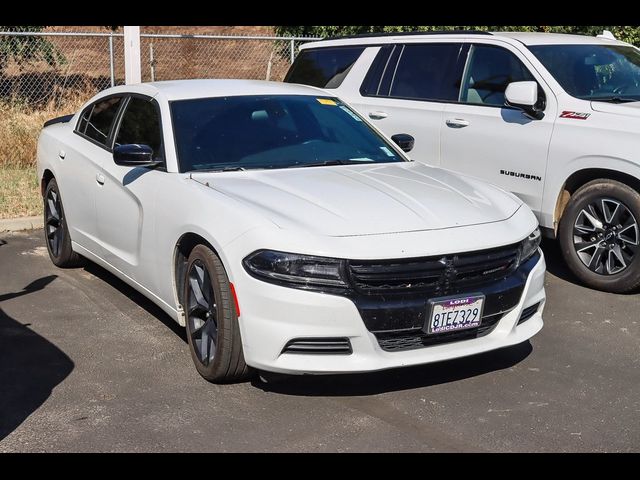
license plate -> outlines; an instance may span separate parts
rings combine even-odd
[[[428,327],[428,334],[437,334],[479,327],[481,323],[484,303],[485,299],[485,295],[472,295],[468,296],[442,299],[434,299],[429,301],[430,309]]]

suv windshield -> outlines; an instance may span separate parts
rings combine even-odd
[[[597,45],[541,45],[528,47],[532,52],[569,94],[580,99],[617,102],[632,101],[640,101],[640,51],[632,46],[604,45]]]
[[[194,99],[171,102],[171,112],[179,164],[182,172],[209,170],[267,169],[324,165],[399,162],[405,160],[393,147],[370,127],[351,109],[335,98],[309,96],[275,95],[271,96],[240,96]]]

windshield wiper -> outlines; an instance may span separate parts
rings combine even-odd
[[[324,166],[345,165],[355,163],[347,160],[341,160],[338,159],[334,160],[329,160],[321,162],[310,163],[306,164],[293,165],[286,168],[300,168],[315,167]]]
[[[229,166],[218,169],[208,169],[196,170],[192,173],[200,173],[205,172],[209,173],[228,172],[243,171],[247,170],[243,167],[237,166]]]
[[[592,98],[591,101],[605,102],[610,103],[627,103],[636,102],[640,101],[639,99],[630,97],[612,96],[608,97],[600,97]]]

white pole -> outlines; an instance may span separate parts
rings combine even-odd
[[[140,44],[140,26],[124,26],[124,34],[125,78],[125,82],[127,85],[141,83],[141,67]]]

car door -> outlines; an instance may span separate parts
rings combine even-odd
[[[469,50],[458,101],[447,105],[444,112],[441,140],[441,165],[445,168],[478,177],[514,193],[529,206],[539,216],[546,170],[548,149],[556,115],[556,105],[553,93],[535,71],[526,65],[527,60],[517,52],[501,46],[475,43]],[[539,87],[539,106],[545,104],[544,117],[539,120],[530,119],[522,111],[504,106],[504,93],[509,82],[537,80]]]
[[[412,135],[415,140],[414,149],[408,154],[412,159],[433,165],[440,164],[440,136],[445,102],[457,100],[464,61],[464,48],[463,43],[411,43],[394,45],[383,47],[373,63],[357,98],[350,99],[350,103],[362,114],[367,117],[379,128],[389,136],[401,133]]]
[[[167,174],[165,167],[133,167],[116,165],[112,155],[101,164],[101,186],[96,197],[97,226],[100,240],[102,244],[104,260],[129,277],[146,286],[154,285],[153,269],[148,268],[152,260],[154,250],[155,210],[156,194]],[[164,162],[164,152],[159,107],[156,101],[144,95],[130,95],[126,100],[114,130],[113,146],[128,144],[144,144],[150,146],[154,153],[154,159]]]
[[[96,220],[95,199],[100,166],[111,154],[108,145],[114,123],[122,103],[122,96],[118,95],[101,98],[84,109],[66,148],[58,153],[60,161],[60,169],[57,180],[59,185],[72,238],[75,243],[96,254],[100,251]]]

